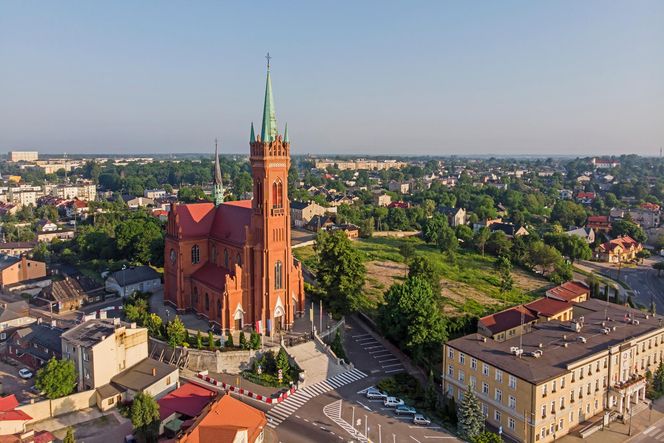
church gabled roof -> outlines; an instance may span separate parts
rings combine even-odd
[[[214,203],[196,203],[174,206],[174,210],[178,219],[180,231],[183,238],[191,238],[204,237],[208,235],[210,231],[214,217]]]
[[[226,281],[226,276],[230,273],[224,268],[216,265],[210,262],[207,262],[200,268],[191,275],[191,278],[211,288],[223,291]]]
[[[250,226],[252,213],[251,204],[251,200],[242,200],[226,202],[217,207],[210,231],[209,232],[212,237],[235,244],[242,245],[246,242],[246,233],[245,226]]]

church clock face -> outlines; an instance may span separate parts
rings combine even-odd
[[[170,259],[172,263],[175,263],[176,259],[176,253],[174,249],[171,249],[170,252]]]

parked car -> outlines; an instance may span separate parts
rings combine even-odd
[[[384,401],[384,406],[387,407],[397,407],[405,404],[404,401],[398,398],[394,397],[387,397]]]
[[[28,369],[26,368],[21,368],[18,372],[20,377],[24,379],[29,379],[33,377],[33,373]]]
[[[369,390],[371,391],[367,391],[366,396],[368,399],[377,400],[384,400],[389,396],[384,392],[382,392],[378,390]]]
[[[432,422],[422,414],[415,414],[413,418],[413,423],[419,425],[427,426]]]
[[[400,405],[402,406],[398,406],[395,410],[396,415],[416,414],[417,412],[415,408],[405,405]]]

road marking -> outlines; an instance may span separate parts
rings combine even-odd
[[[370,354],[383,354],[390,355],[392,354],[388,351],[384,349],[382,350],[369,351]],[[377,358],[382,358],[382,356],[374,355],[373,356]]]
[[[391,358],[384,359],[382,360],[378,360],[379,363],[383,363],[391,361],[399,361],[399,359],[395,357],[391,357]]]
[[[648,433],[649,433],[657,427],[655,426],[651,426],[651,427],[644,431],[643,430],[643,434],[648,435]]]
[[[364,347],[365,350],[377,349],[378,348],[384,348],[380,345],[376,346],[374,346]]]
[[[296,415],[296,418],[300,419],[301,417],[298,415]]]
[[[387,370],[383,372],[388,373],[401,372],[405,370],[406,369],[400,368],[402,369],[388,370]]]
[[[372,409],[362,403],[363,402],[357,401],[357,403],[367,410],[370,411],[372,411]]]
[[[307,422],[309,422],[309,420],[305,418],[303,419]]]
[[[409,425],[408,427],[412,429],[416,429],[433,430],[441,429],[441,427],[439,426],[431,426],[413,425]]]
[[[412,436],[410,436],[411,439],[418,443],[422,443],[414,437]]]
[[[383,368],[387,368],[396,366],[400,366],[403,364],[399,363],[394,363],[396,364],[382,365],[380,366]]]
[[[375,387],[376,386],[372,385],[359,391],[357,391],[357,394],[366,394],[367,391]]]
[[[358,338],[357,337],[356,342],[360,343],[364,342],[377,341],[375,338],[371,337],[364,337],[362,338]]]
[[[353,338],[363,337],[370,336],[370,334],[360,334],[356,335],[352,335]]]
[[[451,439],[456,437],[450,436],[424,436],[425,439]]]

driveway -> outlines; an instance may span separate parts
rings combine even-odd
[[[24,366],[18,364],[14,365],[8,362],[2,361],[0,364],[0,374],[1,392],[2,396],[13,394],[15,394],[19,402],[26,402],[39,396],[31,390],[29,389],[34,386],[34,378],[26,380],[22,379],[18,376],[18,370]]]

